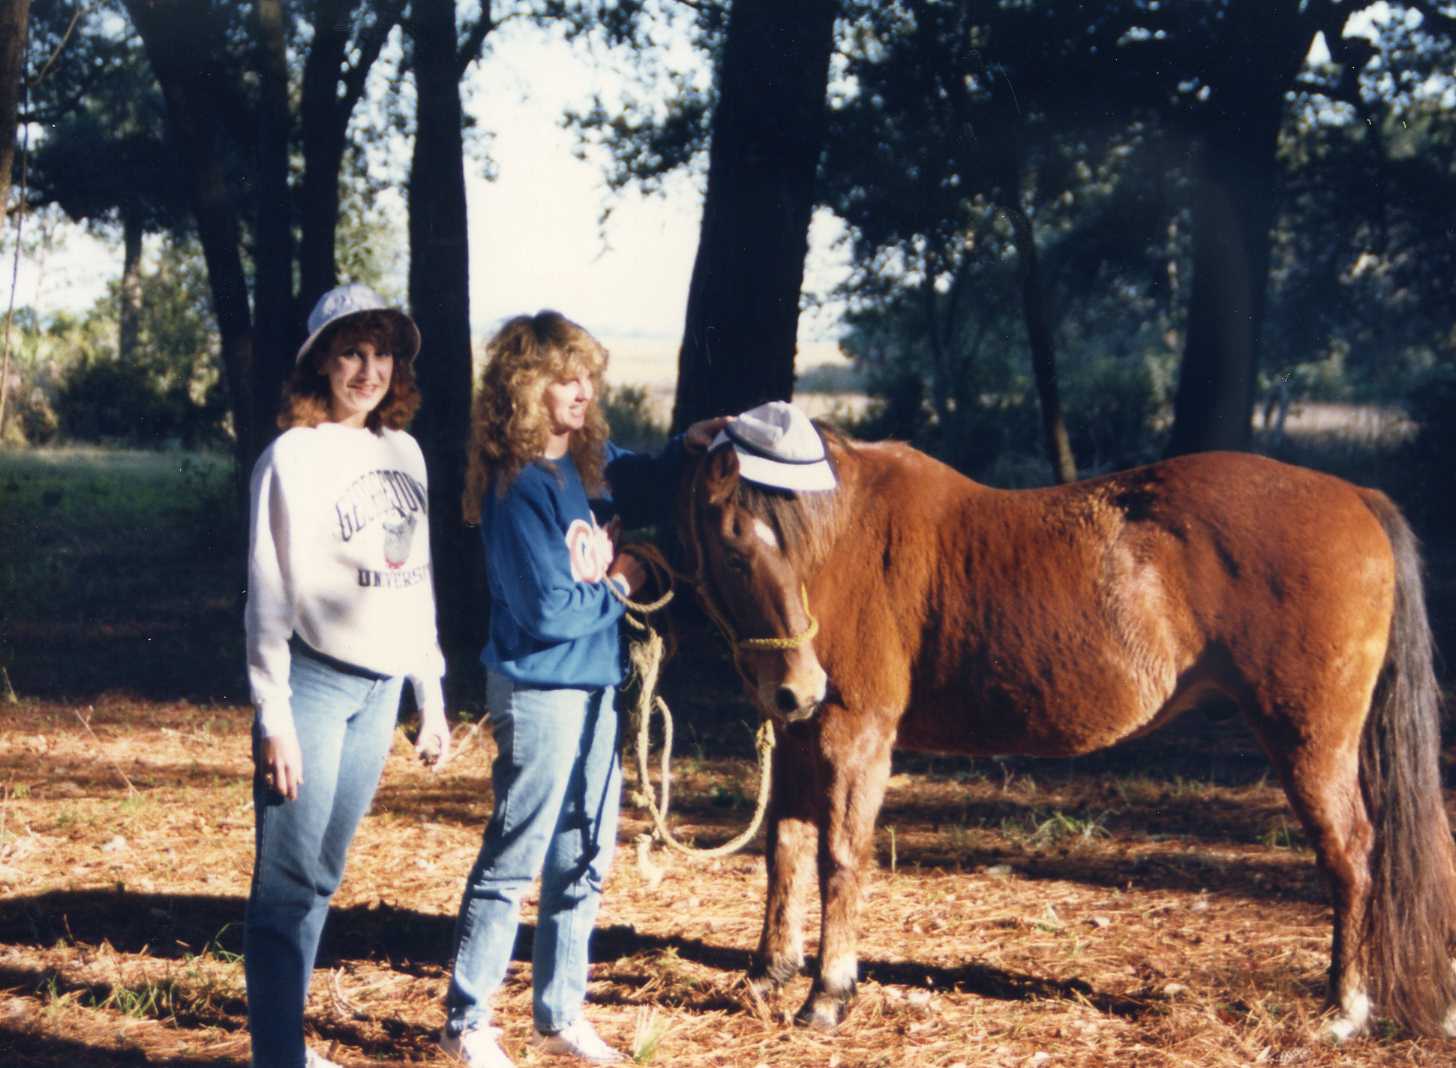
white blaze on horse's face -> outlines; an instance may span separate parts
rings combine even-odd
[[[761,519],[755,518],[753,524],[754,531],[761,541],[771,549],[778,550],[779,546],[778,540],[771,527]]]
[[[715,572],[724,610],[734,631],[738,661],[762,713],[790,723],[811,717],[829,690],[827,676],[814,651],[811,638],[812,618],[806,609],[802,583],[782,551],[779,540],[768,522],[728,505],[714,524],[722,539],[717,547]]]

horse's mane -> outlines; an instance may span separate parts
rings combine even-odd
[[[848,497],[841,470],[846,461],[852,461],[856,451],[853,440],[836,429],[816,421],[816,426],[825,440],[827,454],[841,481],[833,491],[795,492],[762,486],[740,478],[732,496],[733,503],[767,522],[773,529],[785,556],[800,575],[808,576],[816,571],[837,539],[849,512]]]

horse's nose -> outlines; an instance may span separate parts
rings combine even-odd
[[[775,699],[778,710],[787,717],[800,709],[802,704],[796,692],[790,686],[781,686],[776,690]]]

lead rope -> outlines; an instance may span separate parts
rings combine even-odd
[[[661,635],[648,623],[647,618],[667,605],[675,594],[671,587],[672,569],[656,546],[640,542],[629,549],[657,579],[665,579],[666,592],[654,602],[641,603],[630,600],[613,581],[606,584],[614,597],[628,610],[624,618],[641,635],[629,643],[629,659],[638,682],[637,698],[632,714],[636,737],[636,765],[643,795],[653,823],[656,838],[686,856],[705,859],[728,855],[742,849],[758,832],[768,805],[775,734],[769,720],[761,721],[755,741],[760,774],[757,801],[749,825],[739,835],[715,847],[700,848],[684,844],[673,835],[667,823],[671,788],[670,763],[673,740],[673,721],[667,702],[655,691],[667,648]],[[660,757],[661,798],[656,796],[649,774],[650,728],[654,712],[663,718],[663,746]],[[716,612],[709,612],[721,628],[727,624]],[[735,666],[739,657],[734,647]]]

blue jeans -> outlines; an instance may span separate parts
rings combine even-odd
[[[341,672],[316,660],[294,654],[290,672],[293,716],[302,754],[304,778],[296,801],[286,801],[255,776],[256,859],[246,916],[244,945],[249,1020],[254,1068],[304,1068],[303,1017],[307,991],[329,903],[342,878],[348,846],[372,799],[393,739],[403,678],[372,680]],[[255,727],[254,751],[261,741]]]
[[[487,703],[498,754],[493,765],[494,807],[478,857],[468,879],[457,923],[454,965],[446,1000],[447,1028],[452,1035],[489,1022],[491,996],[503,981],[517,933],[520,900],[537,875],[541,874],[540,902],[532,954],[534,1023],[542,1033],[554,1033],[573,1023],[580,1014],[587,978],[587,946],[615,845],[621,783],[613,689],[542,689],[519,686],[492,671],[488,676]]]

